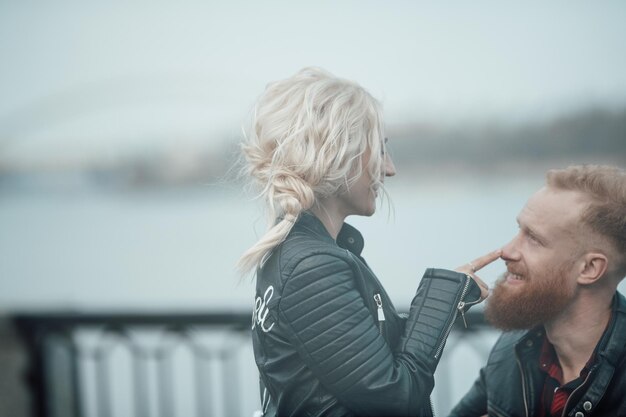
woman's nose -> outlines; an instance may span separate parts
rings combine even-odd
[[[385,154],[384,167],[384,172],[386,177],[391,177],[396,175],[396,170],[395,165],[389,154]]]

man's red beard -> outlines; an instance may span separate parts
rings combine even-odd
[[[567,283],[565,265],[560,268],[550,271],[545,274],[534,274],[530,280],[527,274],[522,277],[526,282],[520,284],[518,288],[511,287],[505,283],[506,274],[499,278],[491,294],[486,301],[485,314],[486,319],[494,326],[503,330],[529,329],[552,320],[571,302],[575,294],[575,288]]]

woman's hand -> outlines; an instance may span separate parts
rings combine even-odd
[[[481,301],[487,298],[489,294],[489,289],[488,285],[483,282],[475,273],[487,265],[491,263],[500,258],[502,251],[498,249],[480,257],[456,269],[455,271],[464,273],[472,277],[479,286],[481,291]]]

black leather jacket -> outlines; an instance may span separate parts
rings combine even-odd
[[[252,328],[254,355],[260,373],[263,413],[267,416],[431,416],[429,396],[434,385],[433,375],[450,329],[458,315],[479,300],[480,290],[473,280],[459,272],[428,268],[419,286],[406,319],[400,317],[379,281],[360,256],[364,241],[359,232],[345,223],[335,242],[322,224],[313,214],[303,213],[285,241],[276,248],[257,274],[257,286]]]
[[[494,346],[486,365],[471,389],[449,415],[459,417],[480,416],[488,413],[491,416],[531,416],[536,414],[539,403],[544,380],[539,367],[539,357],[544,334],[543,326],[529,331],[506,332],[502,335]],[[583,384],[572,393],[566,405],[563,416],[579,417],[600,416],[626,416],[626,299],[618,292],[614,298],[612,318],[596,349],[596,360]]]

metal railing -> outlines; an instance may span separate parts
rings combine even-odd
[[[246,313],[168,314],[109,314],[40,313],[15,315],[13,320],[26,345],[29,359],[28,382],[33,401],[34,417],[159,417],[250,416],[259,407],[258,390],[258,375],[253,361],[250,337],[250,315]],[[457,323],[450,337],[436,376],[436,387],[433,396],[436,411],[444,415],[454,403],[453,386],[458,380],[454,365],[455,353],[463,347],[460,360],[467,371],[468,346],[477,358],[473,377],[488,355],[491,344],[482,337],[490,330],[480,312],[469,312],[467,317],[471,325],[467,330]]]

